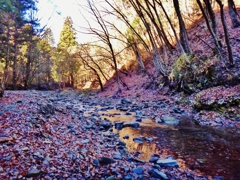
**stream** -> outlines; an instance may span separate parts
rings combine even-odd
[[[213,128],[199,126],[189,127],[187,125],[181,126],[175,124],[171,125],[162,123],[158,123],[147,117],[142,117],[141,119],[140,126],[135,128],[131,127],[126,127],[118,129],[114,128],[110,130],[119,133],[120,139],[125,142],[129,152],[135,153],[137,158],[141,160],[148,161],[153,154],[160,154],[163,159],[170,156],[177,160],[180,168],[188,167],[188,168],[204,175],[209,175],[221,179],[240,179],[240,140],[239,132],[233,129],[211,129]],[[108,109],[98,106],[93,108],[93,106],[91,111],[85,112],[85,116],[90,116],[93,112],[98,112],[102,120],[108,120],[115,124],[120,122],[124,124],[135,123],[137,118],[135,112],[127,113],[124,111],[113,109],[112,108]],[[134,138],[140,139],[143,141],[134,141]]]

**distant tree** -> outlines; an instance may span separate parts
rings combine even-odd
[[[77,65],[77,61],[74,57],[73,55],[76,48],[78,44],[76,40],[76,32],[73,26],[73,23],[71,17],[68,16],[65,20],[63,26],[62,30],[60,34],[60,39],[57,48],[58,60],[58,71],[63,77],[65,73],[66,77],[67,75],[67,80],[71,87],[74,87],[75,75],[78,69]]]
[[[52,70],[53,63],[51,59],[53,48],[54,40],[53,35],[51,29],[47,28],[44,32],[40,38],[38,42],[37,47],[39,49],[40,53],[38,65],[38,69],[37,78],[38,84],[40,87],[40,82],[46,82],[49,89],[49,83],[52,78],[51,72]]]
[[[228,0],[228,6],[229,12],[232,22],[232,27],[235,28],[240,27],[240,21],[239,17],[240,18],[237,12],[236,7],[234,1],[235,0]]]
[[[16,86],[17,76],[16,70],[17,72],[17,55],[19,50],[19,46],[22,42],[26,41],[22,38],[20,31],[21,32],[25,24],[37,25],[37,19],[34,19],[33,12],[37,10],[36,5],[36,1],[34,0],[0,0],[0,25],[2,32],[0,36],[1,40],[0,45],[1,43],[1,47],[0,52],[2,52],[2,57],[5,62],[5,68],[4,72],[5,80],[10,79],[8,78],[9,72],[9,68],[12,68],[12,80],[13,88],[17,87]],[[13,63],[10,62],[12,61]]]
[[[37,48],[37,43],[38,39],[36,37],[34,33],[34,29],[32,25],[28,24],[24,27],[23,31],[24,39],[24,45],[26,49],[24,56],[25,56],[24,59],[26,59],[24,65],[25,65],[24,70],[25,71],[24,78],[24,88],[27,89],[28,89],[30,84],[31,84],[33,77],[34,79],[33,72],[36,69],[33,69],[33,68],[39,56],[39,52]]]

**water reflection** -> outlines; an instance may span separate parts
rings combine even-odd
[[[177,159],[181,168],[187,167],[191,169],[202,173],[202,174],[214,176],[223,176],[227,179],[240,179],[240,137],[237,131],[229,130],[231,131],[223,130],[213,130],[209,128],[204,128],[199,126],[189,127],[185,126],[181,127],[175,127],[158,124],[147,118],[143,118],[140,128],[135,129],[128,127],[121,130],[120,131],[115,129],[114,131],[119,133],[120,137],[127,145],[129,152],[134,152],[138,151],[143,153],[138,156],[138,158],[147,161],[155,153],[161,155],[164,159],[164,156],[170,155]],[[135,116],[127,116],[122,112],[118,114],[116,110],[112,110],[111,113],[105,112],[103,116],[112,121],[122,121],[135,120]],[[143,136],[147,138],[152,138],[155,140],[151,143],[145,141],[141,144],[135,143],[132,138]],[[129,139],[123,139],[125,135],[129,135]]]

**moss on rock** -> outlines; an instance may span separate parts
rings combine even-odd
[[[198,110],[213,110],[218,112],[224,115],[225,116],[231,117],[235,117],[239,118],[240,116],[240,85],[237,85],[237,86],[229,88],[222,87],[222,86],[210,88],[202,91],[196,94],[192,102],[193,106]]]

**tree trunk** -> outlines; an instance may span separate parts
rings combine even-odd
[[[234,1],[235,0],[228,0],[228,4],[229,14],[231,18],[232,23],[232,27],[235,28],[240,27],[240,23],[239,16],[238,16]]]
[[[225,39],[228,51],[228,55],[229,61],[232,67],[234,64],[233,56],[232,52],[232,49],[230,44],[229,35],[227,28],[227,27],[224,15],[224,5],[223,5],[221,0],[216,0],[220,7],[221,19],[224,30]]]
[[[15,38],[14,51],[13,66],[13,74],[12,79],[13,89],[16,90],[17,80],[17,43]]]
[[[213,32],[218,40],[217,24],[215,14],[212,8],[211,3],[209,0],[204,0],[204,2],[206,6],[208,12],[212,23],[211,22]]]
[[[174,7],[177,14],[178,20],[179,20],[180,34],[180,42],[185,52],[189,54],[192,54],[192,51],[190,47],[188,38],[184,22],[181,14],[178,0],[173,0]]]
[[[180,48],[183,54],[184,52],[185,54],[185,52],[180,42],[179,41],[175,28],[174,28],[170,18],[167,13],[164,7],[165,6],[163,6],[161,1],[156,1],[161,7],[165,15],[172,30],[174,34],[174,38],[175,36],[176,41]]]
[[[173,49],[173,47],[169,41],[164,30],[161,19],[160,20],[159,14],[157,10],[155,2],[154,1],[152,5],[149,1],[150,0],[145,0],[145,4],[147,5],[147,9],[142,6],[140,2],[139,4],[139,1],[136,1],[139,5],[146,13],[151,20],[151,21],[155,27],[157,31],[159,38],[161,38],[162,37],[165,43],[169,50]],[[155,16],[154,15],[150,7],[150,5],[153,9],[155,14]],[[159,25],[157,23],[155,19],[155,18],[156,15]]]
[[[213,28],[215,28],[217,28],[212,26],[212,27],[211,27],[206,13],[200,0],[197,0],[197,2],[205,19],[208,29],[214,40],[215,47],[217,48],[217,52],[219,56],[220,54],[220,48],[219,41],[218,41],[216,33],[215,33]],[[205,5],[208,6],[210,5],[210,7],[207,7],[207,9],[211,9],[211,6],[211,5],[210,2],[209,2]],[[207,1],[209,0],[205,0],[203,1]],[[213,24],[213,21],[212,23]],[[216,32],[216,29],[215,30]]]
[[[143,62],[142,59],[141,55],[138,48],[137,43],[132,43],[132,48],[133,50],[139,65],[142,70],[145,70],[145,67]]]
[[[151,29],[150,25],[144,15],[141,9],[138,5],[140,4],[138,3],[136,3],[132,0],[129,1],[134,8],[136,12],[140,18],[144,25],[150,41],[152,47],[153,53],[151,56],[153,64],[156,69],[162,76],[166,76],[164,68],[163,68],[161,60],[163,60],[162,59],[155,41],[154,36]]]
[[[24,86],[25,89],[28,89],[29,85],[30,71],[31,59],[30,52],[28,52],[27,58],[26,69],[25,73]]]
[[[74,76],[72,72],[70,74],[70,85],[73,89],[74,87]]]

